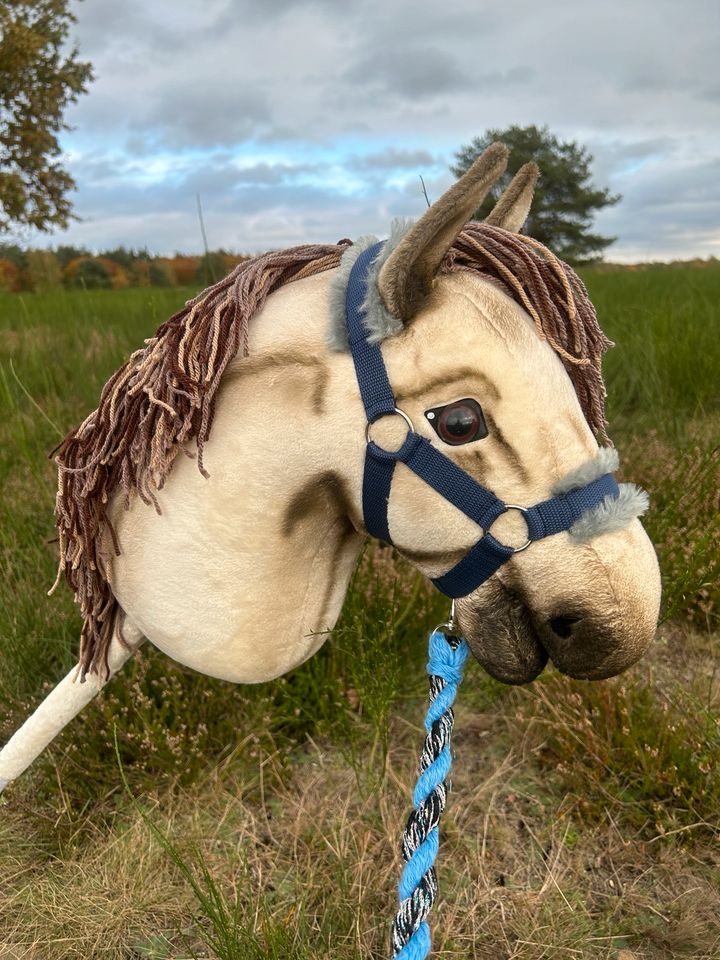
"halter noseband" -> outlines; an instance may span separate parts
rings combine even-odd
[[[453,598],[466,596],[495,573],[502,564],[535,541],[569,529],[583,513],[599,504],[607,497],[618,498],[620,488],[610,472],[583,486],[528,507],[505,503],[415,431],[408,416],[397,408],[379,344],[369,342],[363,306],[366,298],[369,267],[383,245],[381,241],[360,254],[351,270],[346,293],[346,316],[349,344],[368,421],[362,495],[365,527],[371,535],[392,544],[388,523],[388,502],[396,463],[401,462],[483,529],[483,535],[456,565],[432,582],[444,594]],[[389,452],[378,445],[369,437],[369,426],[388,415],[401,415],[408,425],[408,433],[399,449]],[[498,517],[510,510],[521,511],[527,524],[527,542],[518,548],[501,544],[488,530]]]

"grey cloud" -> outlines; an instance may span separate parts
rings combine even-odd
[[[237,220],[251,249],[331,235],[357,235],[358,229],[381,230],[392,214],[418,215],[425,203],[414,171],[422,172],[432,200],[442,191],[453,151],[489,126],[546,122],[560,137],[588,144],[595,156],[594,179],[626,199],[600,216],[597,229],[621,238],[611,253],[640,249],[643,230],[649,247],[688,246],[693,229],[700,250],[717,249],[717,196],[705,158],[720,155],[717,0],[693,0],[692,12],[674,0],[608,0],[604,5],[576,4],[569,19],[565,0],[488,5],[466,0],[443,6],[434,0],[361,0],[349,7],[330,0],[211,0],[190,4],[128,0],[124,4],[78,3],[76,33],[82,56],[93,62],[98,79],[67,117],[78,129],[63,137],[79,187],[76,199],[79,213],[91,211],[95,221],[70,227],[68,240],[79,231],[142,232],[142,242],[163,249],[175,231],[196,234],[193,190],[201,193],[227,246]],[[348,170],[348,182],[319,189],[324,163]],[[150,188],[144,168],[168,173]]]
[[[229,0],[222,17],[218,18],[218,23],[226,27],[238,22],[238,19],[243,18],[272,20],[280,16],[305,10],[306,8],[315,6],[324,8],[329,11],[334,12],[339,10],[344,14],[348,13],[348,8],[337,4],[336,0],[264,0],[260,2],[253,0]]]
[[[659,160],[617,181],[624,194],[623,202],[616,207],[603,212],[598,218],[598,228],[617,235],[620,242],[609,251],[609,258],[651,258],[654,249],[656,258],[697,254],[699,245],[718,250],[720,237],[720,159],[716,157],[702,160],[687,155],[671,165]]]
[[[490,89],[498,89],[502,90],[530,83],[536,75],[536,71],[528,66],[523,65],[504,70],[473,73],[469,74],[477,90],[481,93]]]
[[[80,177],[85,183],[94,184],[110,181],[117,182],[119,178],[128,167],[127,159],[115,157],[108,154],[98,154],[84,157],[81,167],[77,171],[73,171],[76,177]]]
[[[203,212],[210,245],[251,253],[306,242],[335,242],[342,237],[356,237],[369,232],[386,233],[395,210],[388,212],[393,196],[379,196],[370,200],[345,197],[319,187],[284,185],[270,192],[247,188],[225,195],[203,195]],[[173,186],[167,189],[133,188],[108,198],[106,192],[90,189],[85,192],[83,205],[77,208],[84,220],[73,228],[75,242],[84,243],[95,249],[119,244],[145,246],[157,253],[171,253],[177,250],[197,251],[201,246],[194,197]],[[51,242],[64,242],[56,237]]]
[[[433,97],[443,93],[465,87],[468,82],[467,74],[459,67],[454,56],[438,48],[418,46],[414,48],[407,47],[389,51],[382,49],[376,50],[357,62],[345,72],[344,78],[351,83],[361,85],[366,91],[377,86],[387,94],[413,98],[422,96]]]
[[[400,192],[401,198],[400,203],[405,205],[403,209],[397,210],[393,215],[408,216],[416,216],[424,210],[427,204],[425,193],[432,204],[436,201],[454,181],[454,177],[446,168],[440,176],[423,176],[424,188],[419,178],[408,180]]]
[[[275,164],[261,163],[252,166],[236,169],[237,182],[265,186],[274,186],[278,184],[287,182],[307,174],[319,174],[328,166],[324,164],[287,164],[279,163]]]
[[[141,157],[150,156],[155,153],[157,146],[155,138],[141,133],[132,133],[124,142],[124,148],[130,156]]]
[[[176,148],[189,147],[196,148],[239,143],[254,136],[272,117],[266,96],[259,90],[234,90],[221,83],[197,79],[194,83],[177,85],[165,90],[143,117],[134,121],[132,127],[148,131],[158,131],[158,142]]]
[[[642,67],[632,67],[621,79],[618,84],[618,89],[620,93],[641,94],[649,92],[655,94],[667,90],[675,88],[677,83],[677,78],[670,73],[659,63],[646,65]]]
[[[131,25],[142,34],[147,29],[152,27],[152,20],[145,15],[145,6],[136,0],[127,0],[123,3],[87,3],[75,8],[74,12],[78,19],[78,24],[72,31],[73,35],[80,34],[82,42],[81,54],[85,56],[91,51],[93,58],[107,48],[116,44],[119,36],[127,34]]]
[[[306,143],[309,138],[300,131],[290,126],[283,126],[271,125],[257,136],[256,139],[259,144],[297,144]]]
[[[625,141],[617,139],[609,140],[591,139],[586,143],[594,159],[591,168],[593,180],[599,186],[605,186],[615,178],[624,174],[628,167],[641,167],[647,162],[656,157],[670,158],[679,148],[679,143],[676,138],[665,136]]]
[[[256,212],[278,205],[297,207],[312,201],[326,207],[337,194],[330,188],[322,189],[307,179],[321,182],[326,163],[292,165],[259,163],[248,167],[241,167],[223,152],[203,158],[188,158],[163,179],[149,184],[140,183],[132,175],[136,162],[119,163],[113,156],[99,155],[83,159],[82,165],[87,177],[83,200],[88,215],[98,216],[103,198],[108,211],[137,208],[146,211],[168,211],[192,206],[198,193],[202,195],[204,207],[240,208]],[[106,181],[111,175],[113,180],[109,188]]]
[[[264,203],[268,206],[275,201],[281,187],[301,187],[313,181],[318,182],[329,169],[328,163],[287,164],[283,163],[260,163],[249,166],[240,166],[234,162],[225,163],[200,165],[200,169],[194,169],[181,180],[178,187],[179,191],[209,193],[221,196],[251,188],[263,191]]]
[[[720,79],[716,79],[715,81],[701,87],[699,91],[699,95],[701,98],[710,102],[716,107],[720,106]]]
[[[346,166],[350,169],[361,171],[383,170],[405,168],[434,167],[440,162],[429,151],[418,149],[405,149],[389,147],[384,150],[378,152],[350,157],[346,162]]]
[[[430,37],[434,45],[461,55],[463,49],[474,49],[491,38],[496,39],[506,29],[507,21],[499,4],[480,4],[475,0],[455,0],[451,5],[429,0],[423,3],[418,0],[393,0],[392,4],[384,0],[366,0],[363,11],[365,15],[356,22],[356,33],[365,52],[381,48],[389,52],[407,47],[426,47]]]
[[[676,142],[674,138],[667,136],[663,136],[627,142],[615,141],[612,145],[615,155],[622,160],[644,159],[653,156],[671,154],[676,148]]]

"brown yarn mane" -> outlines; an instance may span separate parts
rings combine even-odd
[[[155,491],[161,489],[177,456],[189,440],[196,442],[198,468],[204,476],[203,449],[212,428],[218,387],[228,363],[236,356],[248,356],[248,323],[274,290],[293,281],[337,267],[350,240],[333,245],[308,245],[262,254],[237,266],[226,278],[198,295],[161,326],[106,382],[97,408],[55,448],[59,474],[55,516],[59,534],[60,570],[73,590],[84,620],[80,646],[81,679],[90,671],[108,670],[108,654],[118,609],[106,572],[102,546],[108,534],[117,555],[121,551],[107,512],[112,495],[122,489],[127,507],[132,492],[160,512]],[[588,423],[599,438],[605,436],[604,387],[600,370],[602,353],[612,344],[603,336],[584,285],[572,269],[531,238],[473,221],[458,236],[443,265],[444,272],[467,268],[500,286],[530,314],[540,337],[547,340],[560,357],[569,374]]]
[[[596,312],[583,282],[573,269],[533,238],[474,221],[467,224],[453,245],[443,265],[444,270],[470,269],[487,279],[500,284],[511,297],[524,308],[533,320],[539,337],[547,341],[560,358],[570,378],[587,422],[598,439],[607,441],[605,410],[606,393],[601,369],[603,353],[614,344],[603,333],[598,322]]]

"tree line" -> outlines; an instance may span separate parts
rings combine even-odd
[[[212,251],[205,255],[185,255],[177,253],[172,257],[159,257],[151,255],[146,249],[135,250],[121,247],[95,254],[83,248],[66,245],[52,249],[24,249],[15,244],[0,243],[0,293],[39,292],[63,288],[74,289],[119,289],[136,286],[169,287],[200,287],[209,285],[225,276],[235,265],[249,258],[244,255],[231,253],[224,250]]]

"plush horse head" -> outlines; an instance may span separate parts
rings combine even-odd
[[[206,674],[238,682],[259,682],[279,676],[313,655],[334,625],[368,528],[362,478],[368,442],[385,451],[402,447],[407,430],[507,506],[551,501],[596,481],[617,467],[617,453],[606,445],[600,360],[606,346],[584,287],[573,271],[536,242],[518,233],[527,215],[538,170],[530,164],[519,172],[485,223],[467,222],[506,167],[506,149],[497,143],[414,224],[397,223],[366,269],[362,316],[368,342],[377,344],[398,411],[369,425],[346,333],[347,285],[357,259],[377,244],[375,237],[264,254],[245,263],[174,316],[107,382],[96,410],[60,445],[57,511],[62,566],[84,616],[79,669],[60,683],[0,754],[0,786],[19,774],[146,638],[170,656]],[[520,550],[528,536],[521,510],[505,509],[490,523],[496,541],[515,545],[498,570],[457,601],[457,620],[476,657],[492,675],[511,684],[531,681],[551,658],[558,669],[577,678],[598,679],[621,672],[640,657],[654,634],[660,597],[659,571],[652,547],[637,518],[646,505],[644,495],[625,483],[563,529]],[[401,554],[438,584],[484,533],[475,522],[400,461],[381,505],[389,536]]]

